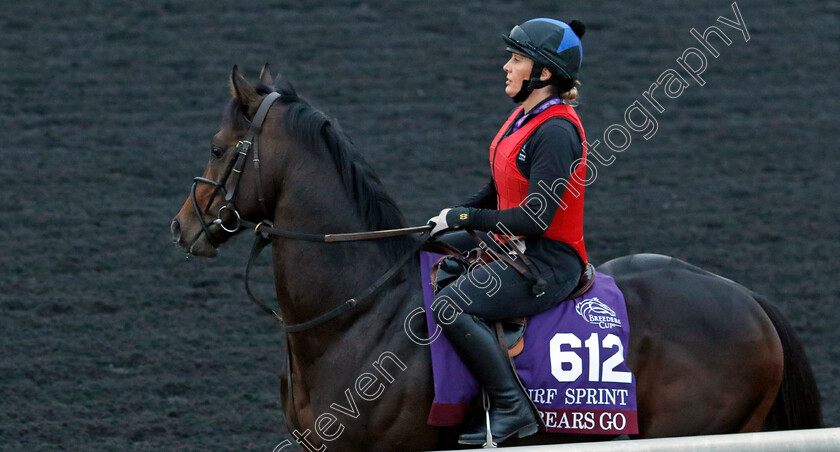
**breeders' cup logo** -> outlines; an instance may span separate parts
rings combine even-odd
[[[616,317],[616,313],[596,297],[585,299],[576,305],[576,311],[583,319],[592,324],[598,325],[603,329],[609,329],[615,327],[621,327],[621,323],[620,319]]]

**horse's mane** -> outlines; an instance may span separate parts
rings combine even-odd
[[[312,151],[323,151],[329,153],[346,190],[352,197],[359,215],[369,230],[391,229],[405,227],[405,220],[393,199],[387,194],[381,181],[373,170],[356,150],[352,141],[338,125],[335,121],[300,97],[290,83],[283,81],[276,90],[281,96],[277,101],[287,107],[284,117],[284,126],[287,133]],[[248,120],[244,116],[238,102],[233,100],[225,117],[234,127],[243,126],[247,128]],[[408,238],[401,238],[377,240],[389,257],[395,257],[406,245]],[[261,84],[255,87],[259,95],[274,92],[275,88]],[[356,231],[336,231],[340,232],[358,232]]]

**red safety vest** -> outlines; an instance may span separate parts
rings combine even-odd
[[[489,151],[491,169],[497,192],[497,209],[501,210],[520,206],[529,193],[529,182],[519,171],[516,165],[516,159],[519,151],[536,128],[548,119],[555,117],[562,117],[571,121],[580,133],[583,144],[582,161],[576,168],[570,181],[557,180],[551,186],[559,191],[562,186],[566,187],[556,214],[543,236],[550,239],[564,242],[575,249],[584,263],[588,262],[584,244],[583,232],[584,186],[581,182],[586,180],[586,159],[587,149],[583,127],[573,107],[564,104],[552,106],[536,116],[515,132],[505,138],[504,135],[522,111],[522,106],[513,112],[497,134],[490,146]],[[544,188],[540,193],[544,196],[547,202],[557,203],[555,195]]]

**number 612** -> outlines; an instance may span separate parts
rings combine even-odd
[[[613,370],[620,364],[624,362],[623,351],[623,346],[619,337],[613,334],[607,334],[600,343],[598,333],[594,333],[582,344],[589,352],[588,381],[593,382],[599,381],[621,383],[632,383],[632,372]],[[577,380],[583,373],[582,359],[574,349],[581,349],[581,341],[574,333],[557,333],[550,341],[550,361],[552,374],[559,382],[571,382]],[[600,356],[601,347],[608,349],[617,348],[616,352],[601,365]],[[563,350],[564,345],[572,350]]]

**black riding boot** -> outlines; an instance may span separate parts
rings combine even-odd
[[[516,376],[510,366],[507,357],[503,355],[495,337],[487,325],[468,314],[462,312],[450,325],[441,325],[447,338],[449,339],[459,356],[481,385],[490,396],[490,419],[493,441],[499,443],[514,435],[524,437],[538,432],[540,423],[532,403],[522,389]],[[462,434],[459,438],[460,444],[481,445],[485,443],[486,430],[482,421],[479,428]]]

